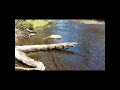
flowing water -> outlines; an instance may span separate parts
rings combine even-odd
[[[42,51],[26,53],[29,57],[33,58],[33,59],[41,61],[46,66],[46,70],[105,70],[105,24],[81,24],[72,20],[56,20],[54,24],[50,25],[49,26],[45,28],[40,30],[40,28],[37,29],[37,34],[31,38],[21,39],[15,44],[18,45],[25,45],[50,44],[66,42],[76,42],[79,44],[75,47],[72,47],[65,50],[61,50]],[[52,35],[54,34],[57,34],[62,36],[62,39],[50,39],[42,40],[42,38]],[[19,62],[16,61],[20,66],[27,67]]]

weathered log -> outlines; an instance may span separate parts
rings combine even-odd
[[[18,46],[14,47],[16,48],[16,50],[24,52],[38,51],[43,50],[50,50],[55,49],[59,50],[64,49],[70,47],[74,47],[79,43],[73,42],[67,42],[65,43],[52,44],[44,45],[28,45]]]
[[[45,50],[58,49],[62,49],[70,47],[74,47],[79,43],[73,42],[67,42],[65,43],[54,44],[44,45],[31,45],[17,46],[15,48],[15,57],[20,61],[21,61],[26,64],[30,66],[34,67],[36,68],[27,68],[17,67],[14,69],[19,70],[29,70],[27,71],[32,70],[45,70],[45,67],[42,62],[36,61],[35,60],[30,58],[31,57],[25,56],[27,55],[23,52],[28,52],[41,50]]]
[[[38,61],[34,61],[36,60],[29,58],[31,57],[25,56],[27,55],[23,52],[19,51],[15,49],[15,57],[20,61],[21,61],[26,64],[33,67],[37,68],[37,70],[45,70],[45,67],[43,63]]]
[[[21,70],[19,71],[24,71],[24,70],[28,71],[35,70],[40,70],[37,68],[27,68],[19,67],[15,67],[16,72],[17,71]]]

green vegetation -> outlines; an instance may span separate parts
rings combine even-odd
[[[26,23],[29,23],[33,25],[33,29],[34,28],[41,26],[47,25],[48,23],[52,21],[53,20],[26,20]]]
[[[31,20],[33,19],[29,20],[25,20],[19,19],[20,20],[15,20],[15,28],[22,30],[24,30],[28,28],[28,29],[32,29],[43,26],[47,25],[54,20]]]

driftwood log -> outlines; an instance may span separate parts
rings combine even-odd
[[[27,68],[19,67],[15,67],[15,70],[20,71],[24,71],[25,70],[29,71],[34,70],[40,70],[37,68]]]
[[[36,61],[33,59],[27,56],[24,52],[41,51],[39,50],[50,50],[55,49],[60,50],[70,47],[74,47],[79,43],[73,42],[68,42],[64,43],[53,44],[43,45],[30,45],[16,46],[15,49],[15,56],[17,59],[17,60],[21,61],[26,64],[35,68],[29,68],[15,67],[16,70],[29,70],[27,71],[32,70],[45,70],[45,67],[43,63],[38,61]]]
[[[36,51],[45,50],[53,50],[51,49],[59,50],[64,49],[70,47],[74,47],[79,43],[73,42],[67,42],[65,43],[52,44],[44,45],[28,45],[18,46],[14,47],[17,49],[15,50],[26,52]]]
[[[45,67],[43,63],[38,61],[36,61],[33,59],[32,59],[29,57],[23,52],[19,51],[15,49],[15,56],[19,62],[20,61],[21,61],[26,64],[33,67],[37,68],[37,70],[45,70]]]

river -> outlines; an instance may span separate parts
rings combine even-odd
[[[39,30],[39,28],[36,30],[37,32],[36,36],[33,37],[29,39],[30,38],[24,39],[20,39],[17,43],[17,45],[29,45],[46,44],[50,44],[66,42],[76,42],[79,44],[75,47],[72,47],[65,50],[61,50],[43,51],[33,52],[27,53],[28,56],[36,60],[42,61],[45,66],[46,66],[46,70],[105,70],[105,24],[80,24],[77,20],[76,22],[73,20],[57,20],[51,25],[50,25],[46,28]],[[42,38],[46,37],[53,34],[57,34],[62,36],[62,39],[50,39],[42,40]],[[14,62],[23,67],[28,67],[24,65],[17,61],[16,62]]]

